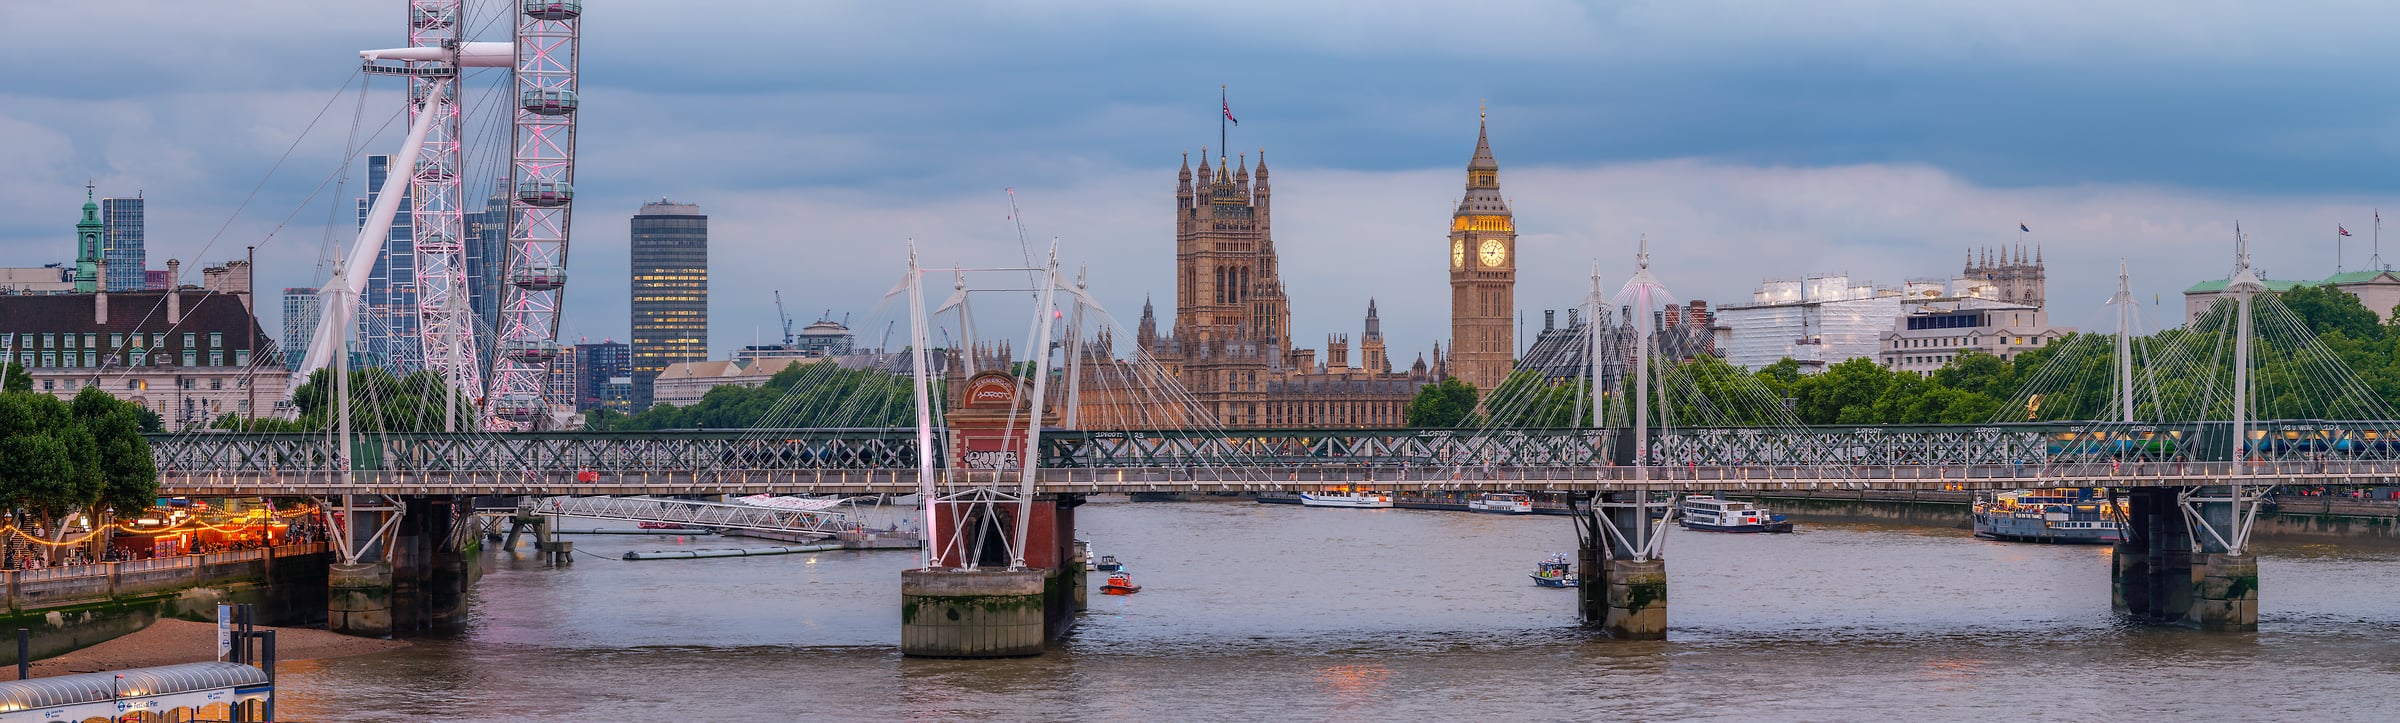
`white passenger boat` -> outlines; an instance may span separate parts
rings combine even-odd
[[[1321,507],[1365,508],[1376,509],[1393,507],[1391,493],[1361,490],[1343,490],[1322,492],[1304,492],[1299,495],[1303,506]]]
[[[1687,529],[1707,531],[1738,532],[1792,532],[1793,524],[1780,515],[1774,515],[1752,503],[1718,498],[1706,495],[1686,496],[1678,509],[1680,524]]]
[[[1510,514],[1531,514],[1533,510],[1531,498],[1525,494],[1513,493],[1485,493],[1472,498],[1468,503],[1468,507],[1471,511]]]

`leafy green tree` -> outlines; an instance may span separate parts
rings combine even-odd
[[[2319,336],[2338,333],[2355,340],[2377,340],[2383,337],[2383,326],[2374,312],[2363,305],[2356,296],[2328,284],[2298,287],[2282,293],[2280,302],[2297,315]]]
[[[1589,404],[1588,385],[1581,380],[1553,383],[1538,372],[1522,370],[1511,373],[1483,403],[1489,425],[1525,428],[1552,428],[1574,426],[1579,397],[1584,404]]]
[[[0,495],[11,508],[24,511],[51,529],[53,541],[64,537],[66,524],[76,513],[89,510],[103,492],[104,482],[98,463],[98,445],[86,427],[78,423],[68,405],[47,393],[0,393]]]
[[[1823,373],[1805,377],[1793,385],[1801,421],[1810,424],[1873,424],[1878,422],[1874,404],[1893,377],[1893,373],[1885,369],[1870,358],[1861,357],[1832,365]]]
[[[5,365],[5,375],[4,380],[0,380],[0,392],[31,392],[33,381],[29,373],[23,365],[14,363],[0,362]]]
[[[74,418],[93,440],[101,486],[91,505],[94,519],[103,519],[103,513],[127,514],[149,509],[157,499],[157,474],[149,445],[142,435],[137,405],[118,399],[96,386],[84,386],[70,405]]]
[[[401,378],[381,367],[350,370],[353,430],[363,433],[440,432],[444,427],[444,396],[448,391],[447,381],[432,371],[420,371]],[[297,419],[243,418],[228,413],[210,424],[214,428],[253,432],[317,432],[335,427],[335,391],[331,369],[318,369],[292,394]],[[480,413],[472,397],[465,393],[456,394],[455,421],[459,429],[472,429]]]
[[[603,416],[597,425],[591,415],[586,416],[587,429],[632,430],[776,427],[884,427],[914,425],[915,413],[911,377],[873,369],[846,369],[833,360],[792,363],[757,388],[723,384],[708,391],[701,400],[683,408],[663,404],[630,416]],[[1064,383],[1054,376],[1053,383]]]
[[[1433,384],[1424,385],[1406,409],[1406,425],[1412,428],[1455,428],[1473,426],[1476,405],[1479,394],[1475,387],[1454,376]]]

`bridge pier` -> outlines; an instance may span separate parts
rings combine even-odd
[[[1578,611],[1586,626],[1597,626],[1609,637],[1628,640],[1662,640],[1666,638],[1667,620],[1666,568],[1662,553],[1664,527],[1672,501],[1647,492],[1611,492],[1595,494],[1577,516],[1580,546],[1578,557]]]
[[[351,635],[382,638],[404,630],[451,629],[464,622],[466,588],[473,572],[469,552],[475,538],[466,497],[451,496],[403,498],[353,496],[320,501],[335,524],[330,527],[342,561],[329,566],[328,630]]]
[[[2250,507],[2255,505],[2255,493],[2232,487],[2217,486],[2190,488],[2140,488],[2126,491],[2127,539],[2114,548],[2112,605],[2121,614],[2150,622],[2180,625],[2210,631],[2256,631],[2258,583],[2255,557],[2245,554]]]
[[[926,569],[902,571],[902,654],[912,657],[961,658],[1027,657],[1042,654],[1048,641],[1066,633],[1084,604],[1085,571],[1074,542],[1074,509],[1082,504],[1081,495],[1042,495],[1031,504],[1024,567],[1011,567],[1003,540],[1015,524],[1016,504],[970,505],[963,503],[936,503],[934,528],[927,541],[935,563]]]

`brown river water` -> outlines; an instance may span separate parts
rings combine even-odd
[[[613,559],[628,550],[774,545],[760,540],[642,536],[577,536],[580,558],[565,569],[494,551],[474,588],[467,630],[370,656],[286,663],[278,712],[291,719],[380,721],[1183,720],[1566,720],[1570,719],[1959,720],[2400,720],[2400,550],[2272,544],[2261,549],[2261,625],[2258,634],[2215,634],[2123,624],[2110,613],[2108,548],[1986,542],[1959,530],[1855,524],[1806,524],[1792,536],[1674,532],[1667,542],[1671,635],[1666,642],[1614,642],[1579,627],[1570,590],[1536,588],[1526,576],[1536,561],[1575,545],[1569,519],[1408,510],[1317,509],[1243,502],[1094,503],[1077,510],[1082,538],[1125,562],[1145,591],[1130,597],[1095,596],[1076,630],[1040,658],[991,661],[910,660],[899,657],[898,571],[916,564],[910,550],[632,563]]]

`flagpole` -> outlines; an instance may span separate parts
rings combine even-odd
[[[2343,245],[2341,239],[2341,228],[2337,223],[2337,234],[2336,238],[2337,250],[2337,274],[2342,273],[2344,269],[2342,249]]]
[[[2379,237],[2380,233],[2380,211],[2375,209],[2372,253],[2369,264],[2371,271],[2382,271],[2382,265],[2380,257]]]
[[[1220,141],[1220,154],[1221,160],[1227,144],[1227,124],[1229,113],[1229,99],[1226,93],[1226,85],[1221,84]]]

